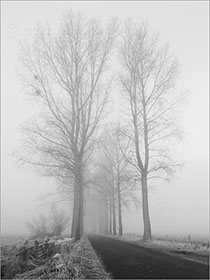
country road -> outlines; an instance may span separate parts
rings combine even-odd
[[[148,248],[143,247],[138,245],[108,237],[97,235],[88,235],[89,239],[97,254],[104,264],[106,271],[110,273],[114,279],[209,279],[209,266],[204,264],[184,259],[164,253]]]

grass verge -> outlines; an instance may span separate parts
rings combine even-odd
[[[22,274],[18,274],[13,278],[18,279],[111,279],[110,274],[106,273],[103,267],[91,245],[87,237],[85,237],[77,242],[73,243],[65,244],[65,246],[61,247],[61,251],[52,257],[41,261],[44,262],[34,269],[26,272]]]

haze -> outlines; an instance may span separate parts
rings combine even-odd
[[[188,102],[180,112],[179,119],[185,134],[183,141],[173,146],[172,153],[177,160],[185,161],[185,166],[181,173],[177,174],[176,180],[170,183],[157,183],[149,193],[150,203],[150,212],[153,234],[208,236],[209,226],[208,156],[209,152],[208,141],[208,115],[209,93],[208,82],[209,72],[208,63],[209,59],[208,54],[209,42],[208,2],[203,1],[178,2],[62,2],[2,2],[2,68],[1,74],[2,84],[1,88],[2,96],[2,178],[1,201],[1,222],[2,234],[28,234],[24,223],[39,213],[46,213],[49,209],[49,205],[39,198],[56,189],[53,180],[39,178],[29,169],[17,169],[10,154],[21,145],[21,134],[19,128],[36,110],[23,93],[16,71],[18,66],[17,57],[19,49],[19,41],[30,35],[37,21],[48,22],[53,27],[57,26],[64,10],[71,7],[82,12],[88,17],[100,17],[105,22],[112,16],[117,16],[121,21],[130,17],[138,23],[147,21],[151,30],[159,32],[161,36],[161,40],[170,44],[171,49],[176,55],[181,65],[181,69],[178,84],[179,90],[189,90]],[[125,232],[131,232],[142,233],[143,226],[141,209],[137,210],[131,206],[129,211],[125,212],[123,220]],[[70,211],[67,202],[61,205]]]

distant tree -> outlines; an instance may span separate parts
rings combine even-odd
[[[21,51],[21,63],[23,67],[20,72],[27,91],[31,93],[37,103],[42,110],[42,114],[22,129],[25,135],[25,143],[23,147],[23,152],[19,153],[19,159],[28,164],[35,166],[38,172],[45,176],[51,176],[69,188],[73,188],[73,213],[71,234],[77,241],[83,235],[84,197],[85,174],[95,140],[97,128],[104,113],[110,90],[110,79],[107,73],[109,59],[117,33],[117,20],[112,20],[104,29],[100,21],[95,19],[86,20],[80,13],[76,14],[71,10],[66,12],[61,22],[60,29],[53,33],[49,26],[45,28],[39,25],[35,31],[35,35],[31,42],[22,44]]]
[[[129,164],[125,156],[129,150],[129,143],[122,133],[123,129],[119,124],[110,129],[103,138],[102,146],[103,152],[105,156],[107,164],[111,171],[109,171],[112,175],[113,179],[112,181],[113,183],[114,201],[116,200],[118,221],[119,235],[122,237],[123,233],[122,210],[123,206],[127,206],[131,201],[135,202],[135,196],[133,196],[133,192],[135,189],[135,173],[133,169]],[[113,231],[115,232],[115,227],[113,227]],[[115,217],[115,210],[113,214]]]
[[[110,197],[110,190],[109,179],[108,179],[105,165],[103,163],[99,163],[98,168],[95,172],[93,180],[94,182],[94,186],[93,188],[95,200],[97,201],[98,217],[98,221],[94,221],[99,224],[98,230],[100,233],[104,233],[106,234],[110,233],[110,223],[109,225],[110,217],[110,206],[111,202]],[[93,194],[90,195],[93,196]]]
[[[121,131],[121,126],[113,126],[108,129],[106,129],[100,140],[100,146],[99,150],[100,158],[98,159],[96,172],[94,180],[95,188],[97,189],[100,212],[102,213],[100,220],[102,232],[116,235],[118,230],[120,237],[123,233],[123,214],[122,210],[124,207],[128,208],[129,203],[136,200],[134,193],[135,187],[135,173],[133,169],[129,164],[126,157],[124,156],[127,152],[129,145]]]
[[[33,217],[32,221],[29,221],[25,223],[33,238],[44,238],[49,235],[49,226],[48,219],[45,215],[41,214],[37,217],[38,218]]]
[[[61,234],[66,228],[68,224],[68,217],[65,212],[64,210],[60,210],[54,205],[52,205],[48,216],[41,214],[37,217],[32,217],[32,221],[28,221],[25,223],[27,227],[30,232],[32,237],[37,238],[43,238],[47,236],[51,236],[53,235],[57,236],[61,236]]]
[[[61,236],[61,234],[66,228],[68,224],[68,217],[65,212],[64,210],[58,210],[55,205],[52,205],[51,210],[49,215],[50,231],[53,235],[60,236]]]
[[[138,26],[133,23],[130,19],[125,25],[120,52],[121,67],[122,67],[120,79],[123,91],[129,104],[128,109],[130,111],[131,121],[130,130],[127,134],[134,147],[135,155],[133,162],[131,153],[128,158],[129,162],[135,166],[138,170],[141,182],[142,196],[144,231],[143,239],[147,240],[151,239],[151,228],[149,212],[148,195],[148,181],[155,178],[167,180],[174,173],[178,164],[171,159],[168,152],[168,148],[169,140],[180,135],[177,124],[174,120],[174,111],[179,103],[183,100],[183,95],[174,90],[175,82],[177,74],[178,63],[174,56],[169,52],[168,46],[160,47],[157,36],[151,36],[145,24]]]

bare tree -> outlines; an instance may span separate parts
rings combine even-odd
[[[50,229],[51,233],[57,236],[61,236],[61,233],[66,229],[68,222],[68,217],[65,212],[66,211],[57,209],[55,205],[52,205],[50,212],[49,218],[50,224]]]
[[[41,214],[37,217],[33,217],[31,221],[28,221],[25,223],[27,228],[28,228],[31,233],[32,237],[37,238],[43,238],[47,236],[51,236],[53,235],[60,236],[61,234],[65,229],[68,223],[68,218],[64,210],[58,210],[55,205],[52,205],[48,217],[42,214]]]
[[[49,26],[45,28],[39,25],[35,31],[35,36],[32,42],[22,44],[21,57],[21,62],[23,66],[22,79],[27,87],[28,91],[33,93],[35,99],[42,109],[42,114],[36,120],[25,126],[24,131],[26,138],[24,149],[26,156],[20,156],[21,160],[36,167],[42,175],[51,176],[69,188],[73,187],[74,198],[73,205],[73,214],[71,235],[77,240],[83,235],[83,200],[86,168],[93,146],[97,128],[104,112],[110,90],[109,78],[107,65],[117,32],[117,25],[116,20],[111,20],[104,30],[99,20],[93,19],[87,21],[80,13],[76,14],[71,9],[64,16],[61,22],[60,29],[53,33]]]
[[[47,217],[42,214],[43,215],[39,215],[37,218],[33,217],[32,221],[29,221],[25,223],[27,228],[28,228],[32,236],[32,237],[37,238],[45,238],[49,233],[49,225]]]
[[[96,163],[97,167],[95,168],[92,180],[92,185],[90,197],[92,198],[95,197],[95,201],[97,201],[98,217],[97,221],[95,222],[99,224],[99,233],[112,234],[117,235],[116,226],[116,196],[114,188],[115,188],[114,176],[113,169],[111,165],[107,163],[107,159],[105,158],[104,154],[100,153],[100,159]]]
[[[97,230],[101,233],[105,233],[106,234],[110,233],[110,226],[109,222],[110,218],[110,211],[109,213],[110,207],[110,202],[111,204],[110,197],[110,190],[109,179],[107,176],[106,167],[104,163],[100,163],[97,170],[95,170],[95,174],[93,179],[94,181],[93,188],[95,195],[95,196],[97,203],[97,207],[99,211],[98,214],[98,221],[95,222],[99,224],[99,229]]]
[[[160,47],[158,37],[150,35],[145,24],[137,26],[130,21],[128,21],[125,26],[120,53],[121,64],[122,68],[121,77],[121,85],[128,101],[132,125],[132,131],[128,136],[135,148],[135,161],[132,160],[132,152],[127,160],[138,169],[140,177],[142,189],[142,195],[144,230],[143,240],[151,239],[151,229],[149,213],[148,196],[148,180],[156,178],[167,179],[174,173],[178,164],[172,161],[169,155],[168,150],[169,140],[180,135],[175,121],[173,117],[174,110],[183,99],[183,95],[176,92],[174,88],[177,72],[178,63],[174,56],[170,54],[168,46]]]
[[[105,203],[109,205],[109,208],[103,209],[103,214],[105,210],[109,212],[109,233],[116,235],[117,233],[117,225],[118,223],[119,235],[122,236],[123,234],[122,208],[125,206],[128,206],[129,202],[134,201],[136,196],[132,194],[135,189],[135,174],[133,169],[129,164],[126,157],[123,155],[126,155],[129,147],[127,140],[121,132],[121,128],[120,125],[116,125],[106,130],[104,134],[100,143],[100,154],[101,156],[100,161],[103,161],[100,166],[99,174],[101,174],[101,178],[97,183],[99,187],[100,195],[102,200],[106,199]]]

